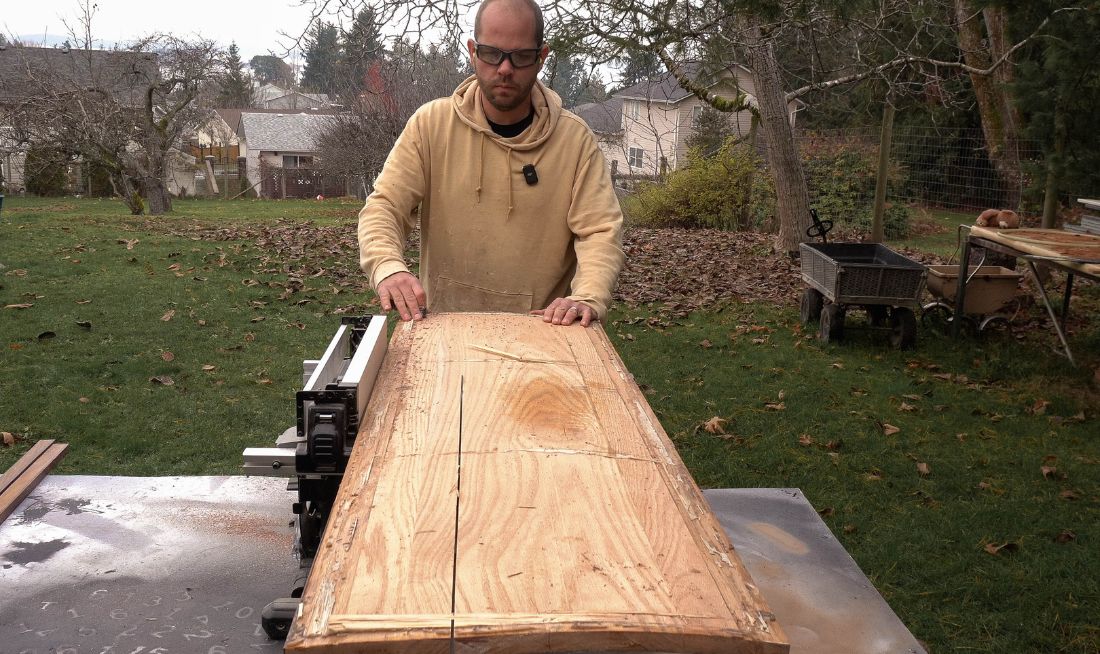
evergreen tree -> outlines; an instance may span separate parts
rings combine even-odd
[[[311,92],[334,94],[338,89],[338,68],[340,56],[340,48],[338,30],[334,24],[319,20],[306,37],[305,62],[301,83],[304,89]]]
[[[697,150],[704,156],[709,156],[719,151],[729,138],[736,136],[731,121],[730,114],[718,111],[709,106],[704,105],[694,126],[694,130],[686,143],[688,148]]]
[[[342,78],[354,89],[361,89],[372,63],[382,60],[384,55],[381,32],[381,26],[376,21],[373,9],[368,6],[358,13],[352,27],[342,36],[340,65]]]
[[[581,99],[584,94],[589,78],[584,69],[582,61],[572,56],[560,53],[552,54],[544,69],[545,83],[561,96],[564,108],[571,108],[583,102]]]
[[[218,106],[229,108],[245,108],[251,106],[251,81],[243,71],[244,65],[240,58],[239,51],[236,44],[232,42],[225,56],[224,65],[224,71],[218,76],[217,81],[219,88],[217,99]]]
[[[647,50],[633,49],[627,49],[620,61],[623,65],[622,84],[623,88],[645,81],[657,78],[664,72],[664,68],[655,52]]]
[[[285,87],[290,87],[294,84],[293,72],[289,64],[280,58],[272,55],[256,55],[249,62],[253,77],[262,84],[272,83]]]

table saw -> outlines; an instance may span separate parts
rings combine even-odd
[[[0,601],[0,624],[15,625],[14,651],[131,652],[280,650],[281,620],[297,613],[297,605],[329,518],[362,423],[370,417],[366,399],[385,352],[385,326],[383,320],[347,320],[320,361],[306,363],[304,390],[298,394],[298,424],[281,437],[276,447],[246,451],[247,472],[288,475],[291,483],[271,478],[146,478],[52,477],[39,487],[0,528],[0,581],[8,590]],[[797,490],[785,489],[707,490],[707,502],[797,652],[923,652]],[[551,360],[549,355],[473,342],[482,358]],[[541,528],[533,537],[554,537]]]

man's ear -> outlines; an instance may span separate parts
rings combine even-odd
[[[468,53],[471,59],[471,64],[473,63],[473,59],[476,58],[476,45],[474,39],[468,39],[467,43]]]
[[[540,60],[539,65],[540,69],[544,65],[549,53],[549,45],[544,43],[540,50]]]

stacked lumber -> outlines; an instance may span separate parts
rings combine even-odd
[[[39,440],[19,460],[0,477],[0,523],[4,520],[37,485],[49,471],[65,454],[68,446],[51,440]]]
[[[1093,212],[1082,214],[1079,224],[1065,224],[1064,228],[1067,231],[1085,234],[1091,234],[1100,236],[1100,200],[1095,199],[1079,198],[1078,203],[1082,205],[1086,211]]]
[[[789,651],[785,637],[651,409],[600,328],[556,327],[529,316],[501,314],[434,314],[423,321],[401,324],[395,331],[286,645],[286,652],[334,653],[357,652],[594,652],[776,653]]]

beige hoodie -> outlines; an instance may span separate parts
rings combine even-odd
[[[538,82],[531,92],[535,113],[532,125],[518,136],[507,140],[493,133],[486,119],[476,78],[470,76],[451,96],[424,105],[412,116],[391,151],[373,192],[359,214],[358,235],[361,265],[375,288],[383,278],[407,269],[402,254],[419,205],[422,231],[420,277],[428,297],[428,308],[437,311],[496,311],[523,312],[544,307],[559,296],[588,304],[604,318],[623,259],[621,244],[622,216],[603,157],[590,130],[576,115],[562,109],[560,97]],[[536,185],[527,184],[521,168],[533,163],[539,178]]]

